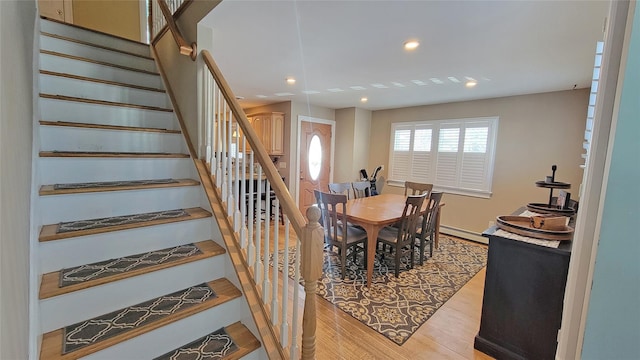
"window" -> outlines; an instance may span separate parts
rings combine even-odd
[[[490,117],[417,122],[392,123],[391,140],[389,183],[402,186],[406,180],[434,184],[434,188],[447,192],[483,197],[490,197],[491,191],[496,135],[498,124],[498,117]]]

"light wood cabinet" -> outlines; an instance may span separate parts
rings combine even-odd
[[[250,123],[265,147],[269,155],[284,155],[284,113],[280,112],[271,112],[267,113],[261,113],[249,115],[248,116]]]

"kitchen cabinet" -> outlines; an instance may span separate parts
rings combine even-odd
[[[278,156],[284,155],[284,113],[280,112],[269,112],[267,113],[260,113],[248,115],[248,118],[250,123],[265,147],[269,155]]]

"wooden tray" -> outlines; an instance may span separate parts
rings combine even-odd
[[[522,216],[497,216],[497,227],[503,230],[525,236],[547,240],[572,240],[574,229],[568,226],[565,226],[564,230],[554,230],[536,229],[532,227],[530,217]]]
[[[530,203],[526,205],[528,210],[535,212],[546,214],[553,214],[567,216],[571,216],[575,214],[575,209],[571,208],[564,209],[560,209],[554,205],[550,205],[542,203]]]

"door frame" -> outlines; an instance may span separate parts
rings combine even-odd
[[[329,182],[333,181],[335,149],[335,130],[336,124],[335,120],[322,119],[303,115],[297,115],[297,124],[296,149],[299,151],[296,151],[295,174],[295,182],[296,186],[295,197],[296,204],[299,205],[300,189],[300,158],[301,136],[301,122],[303,121],[321,124],[331,125],[331,154],[330,163]]]

